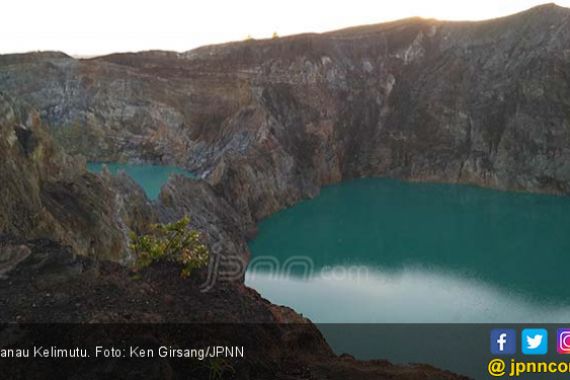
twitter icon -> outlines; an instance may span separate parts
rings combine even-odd
[[[521,341],[523,354],[528,355],[546,355],[548,351],[548,334],[547,330],[543,329],[524,329],[522,332],[522,336]]]

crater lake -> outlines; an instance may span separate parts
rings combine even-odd
[[[277,213],[260,223],[258,236],[250,244],[252,258],[246,277],[246,284],[274,303],[289,306],[318,323],[415,323],[544,322],[568,321],[570,314],[566,269],[570,266],[570,197],[506,192],[460,185],[409,183],[386,179],[360,179],[323,188],[319,196]]]

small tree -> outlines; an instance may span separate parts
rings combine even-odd
[[[206,246],[201,242],[201,232],[189,228],[190,218],[186,216],[178,221],[170,224],[152,224],[150,233],[138,237],[135,233],[131,232],[131,242],[130,246],[136,257],[135,266],[140,269],[148,266],[157,261],[166,261],[180,263],[183,265],[181,273],[181,277],[188,277],[194,269],[198,269],[204,267],[208,264],[209,256],[209,252]]]
[[[279,36],[277,32],[273,32],[272,37],[274,39],[280,38],[279,37]]]

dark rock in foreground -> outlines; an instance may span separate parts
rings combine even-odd
[[[231,370],[225,371],[222,378],[235,379],[427,379],[466,379],[425,365],[400,366],[384,361],[359,361],[346,355],[341,357],[334,355],[317,328],[288,308],[274,305],[263,299],[253,290],[238,284],[219,284],[206,293],[200,291],[199,285],[204,279],[204,273],[198,273],[190,279],[179,278],[180,268],[167,264],[153,266],[135,274],[124,267],[110,262],[96,262],[91,259],[74,256],[70,250],[46,239],[26,241],[0,235],[0,249],[5,250],[15,247],[28,253],[0,282],[0,321],[17,324],[0,325],[0,348],[27,347],[30,343],[66,347],[120,346],[126,342],[143,348],[164,345],[175,347],[203,347],[216,344],[245,346],[245,357],[223,361]],[[68,378],[81,374],[81,378],[129,378],[136,374],[146,379],[211,378],[214,362],[154,358],[142,360],[120,360],[106,359],[101,362],[93,360],[1,360],[0,367],[4,378]]]

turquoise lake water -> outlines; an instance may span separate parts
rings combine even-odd
[[[166,183],[170,175],[175,174],[185,175],[189,177],[193,177],[191,173],[184,169],[178,167],[140,164],[99,163],[94,163],[94,162],[87,165],[89,171],[96,173],[100,173],[103,168],[103,165],[106,165],[113,175],[122,170],[131,177],[144,189],[149,199],[157,199],[162,186]]]
[[[253,254],[245,282],[274,303],[290,306],[316,322],[556,322],[570,320],[570,288],[568,284],[570,261],[570,197],[503,192],[458,185],[406,183],[387,179],[363,179],[324,188],[319,196],[276,214],[259,224],[259,236],[249,244]]]

